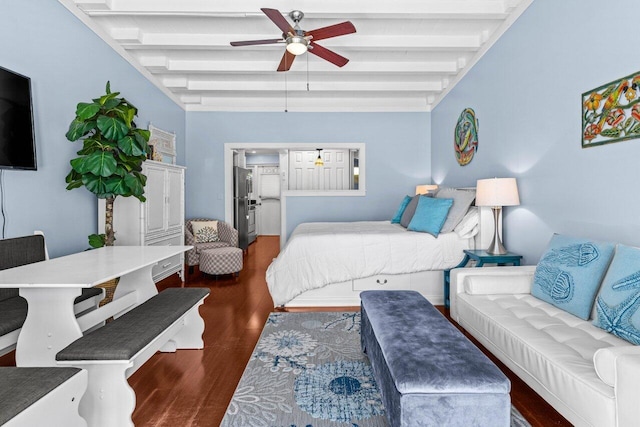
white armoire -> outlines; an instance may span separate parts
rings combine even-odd
[[[150,245],[184,245],[184,217],[185,167],[148,160],[143,163],[142,173],[147,176],[145,191],[146,202],[142,203],[136,197],[117,197],[114,204],[114,215],[115,245],[127,246]],[[153,278],[156,283],[176,272],[184,282],[184,252],[165,260],[153,267]],[[105,204],[104,200],[99,200],[99,233],[104,233]]]

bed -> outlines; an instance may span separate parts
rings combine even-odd
[[[296,228],[278,256],[273,260],[266,273],[267,284],[275,306],[297,307],[316,306],[356,306],[360,304],[359,294],[362,290],[381,289],[410,289],[418,291],[433,304],[444,304],[443,271],[455,267],[464,258],[463,249],[479,249],[489,247],[493,233],[493,217],[490,209],[471,207],[476,211],[477,224],[474,228],[466,227],[464,234],[454,231],[439,234],[437,238],[428,233],[409,231],[404,227],[389,221],[335,222],[303,223]]]

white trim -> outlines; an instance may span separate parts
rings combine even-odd
[[[360,170],[359,181],[359,190],[313,191],[305,190],[286,190],[282,191],[280,203],[281,213],[281,224],[280,243],[282,247],[287,238],[286,225],[286,197],[331,197],[340,196],[361,197],[366,195],[366,143],[343,143],[328,142],[324,143],[224,143],[224,191],[225,221],[233,225],[233,150],[265,149],[270,150],[314,150],[318,147],[325,149],[359,149],[359,166]]]

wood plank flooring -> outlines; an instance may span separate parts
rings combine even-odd
[[[204,276],[197,271],[189,276],[186,287],[210,287],[211,293],[200,310],[206,325],[204,336],[205,350],[180,350],[175,353],[160,353],[155,355],[128,380],[137,395],[136,409],[133,415],[135,426],[173,427],[200,426],[218,426],[256,343],[268,315],[273,309],[272,301],[266,286],[265,273],[268,266],[279,251],[279,241],[277,237],[261,236],[249,247],[243,271],[237,279],[227,276],[219,278]],[[571,425],[504,366],[496,361],[512,382],[512,400],[514,404],[533,426],[567,426]],[[176,276],[160,283],[159,288],[181,285]],[[15,365],[13,353],[0,358],[0,366]],[[349,307],[351,311],[359,307]]]

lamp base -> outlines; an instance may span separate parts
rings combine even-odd
[[[494,236],[492,241],[486,252],[493,255],[503,255],[507,253],[507,251],[503,245],[500,238],[499,233],[498,227],[499,223],[499,218],[501,211],[502,207],[492,207],[494,218]]]

